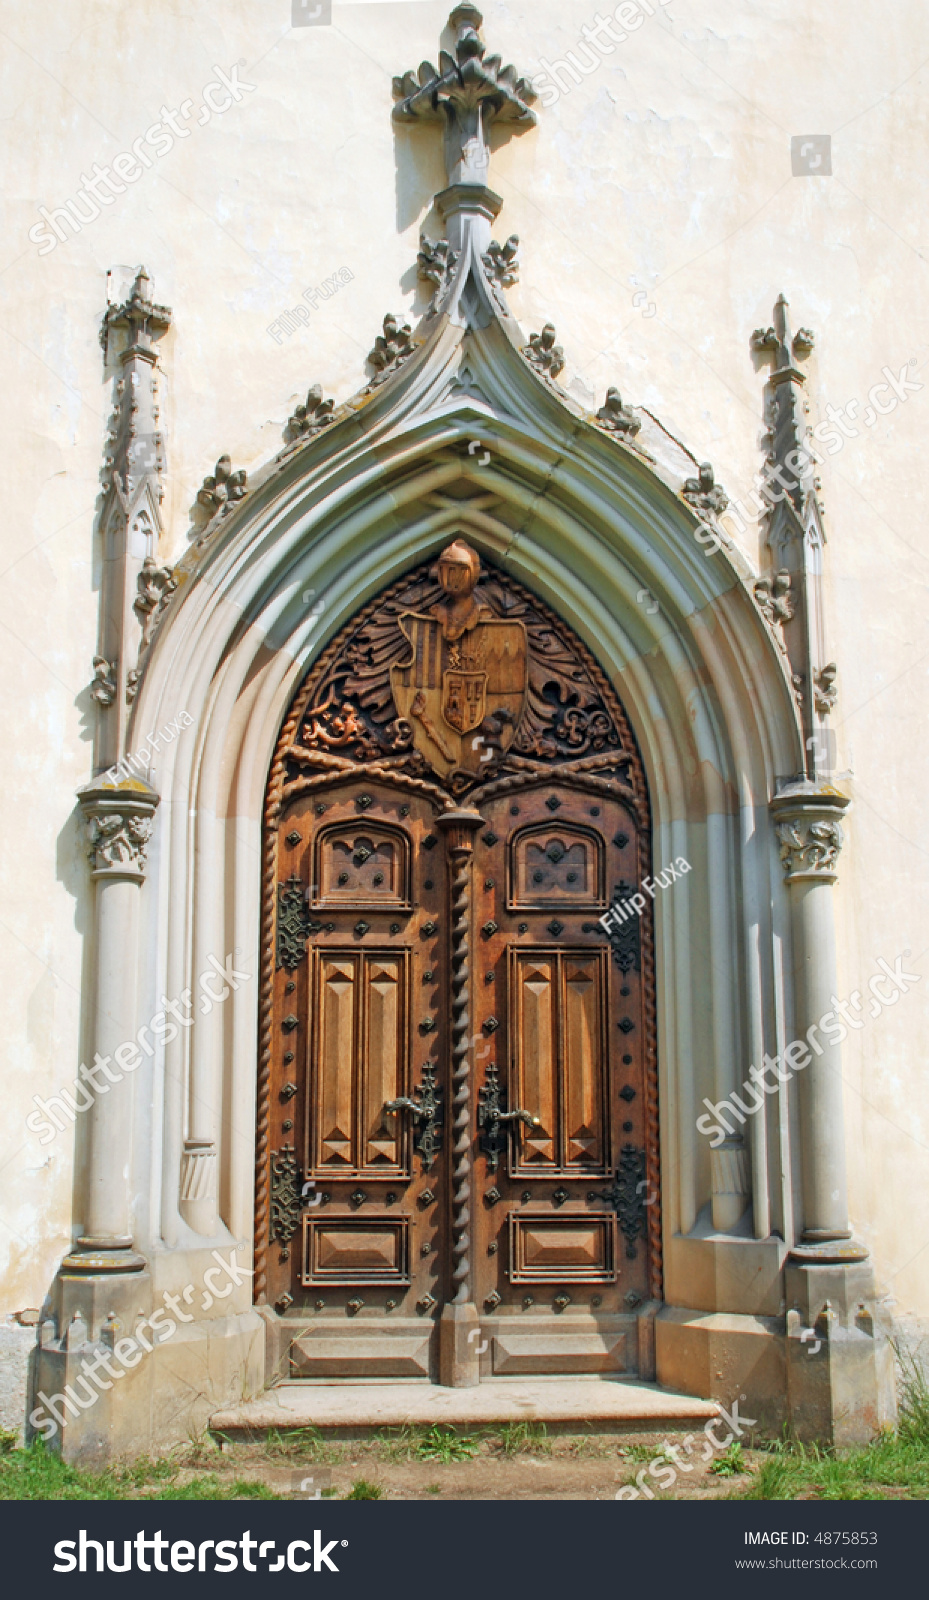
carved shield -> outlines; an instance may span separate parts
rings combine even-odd
[[[444,673],[444,688],[443,717],[447,723],[462,735],[480,727],[485,715],[487,676],[486,672],[468,672],[449,670]]]
[[[397,621],[412,649],[408,660],[391,668],[391,686],[398,715],[410,723],[415,747],[443,779],[457,768],[476,773],[496,749],[506,750],[512,742],[525,707],[528,685],[528,642],[525,626],[519,621],[486,620],[480,622],[455,642],[446,641],[439,620],[416,613],[403,613]],[[480,731],[497,712],[506,713],[492,726]]]

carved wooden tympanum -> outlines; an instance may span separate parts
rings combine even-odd
[[[444,1306],[477,1307],[482,1374],[637,1370],[635,1308],[661,1292],[652,928],[647,914],[610,941],[599,920],[615,897],[628,895],[649,869],[649,817],[642,766],[622,709],[587,650],[540,602],[456,539],[432,568],[422,566],[369,605],[331,644],[297,694],[274,755],[266,809],[256,1285],[285,1320],[293,1376],[438,1376],[437,1326]]]

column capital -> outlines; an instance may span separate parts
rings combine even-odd
[[[474,808],[459,808],[444,813],[437,818],[436,825],[447,835],[449,849],[453,854],[460,852],[470,854],[473,850],[474,835],[485,825],[485,819]]]
[[[95,781],[77,792],[87,828],[88,848],[94,879],[122,879],[141,883],[145,876],[147,850],[153,830],[154,814],[161,798],[149,785],[138,779],[129,779],[113,785]]]
[[[851,799],[832,786],[801,782],[785,786],[771,802],[781,861],[788,883],[807,881],[832,883],[836,882],[838,858],[844,841],[842,821]]]

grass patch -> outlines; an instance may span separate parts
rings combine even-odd
[[[495,1442],[500,1452],[508,1458],[522,1454],[535,1455],[552,1455],[552,1446],[545,1424],[541,1422],[523,1421],[505,1425],[496,1436]]]
[[[470,1437],[459,1435],[454,1428],[434,1424],[430,1429],[409,1426],[391,1434],[381,1434],[375,1442],[377,1456],[384,1461],[432,1461],[449,1464],[470,1459],[480,1450],[480,1442]]]
[[[709,1468],[710,1474],[723,1477],[740,1475],[748,1471],[748,1464],[745,1458],[742,1445],[737,1441],[732,1441],[724,1452]]]
[[[282,1432],[271,1429],[261,1441],[261,1447],[270,1460],[276,1460],[330,1464],[340,1462],[346,1455],[346,1446],[338,1441],[327,1440],[316,1428],[306,1427]]]
[[[127,1499],[166,1500],[208,1500],[275,1499],[280,1498],[263,1484],[244,1480],[224,1480],[211,1473],[186,1478],[182,1462],[171,1457],[156,1461],[144,1458],[127,1467],[112,1467],[98,1473],[82,1470],[68,1465],[46,1450],[41,1441],[26,1448],[0,1453],[0,1500],[123,1500]]]
[[[380,1486],[370,1481],[363,1479],[359,1479],[353,1484],[351,1489],[345,1496],[345,1500],[380,1500],[383,1496],[383,1492]]]
[[[787,1500],[801,1498],[815,1500],[929,1499],[929,1387],[920,1367],[908,1352],[896,1349],[899,1366],[900,1415],[896,1432],[884,1434],[867,1446],[838,1455],[830,1448],[782,1441],[771,1447],[768,1459],[761,1464],[748,1487],[731,1498],[750,1500]]]

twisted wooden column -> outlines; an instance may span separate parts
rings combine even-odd
[[[471,1059],[471,880],[474,833],[484,825],[482,817],[474,810],[456,810],[439,817],[438,825],[446,835],[450,871],[449,888],[450,925],[449,942],[451,1009],[450,1044],[451,1086],[451,1298],[443,1310],[440,1323],[439,1380],[448,1387],[472,1386],[479,1381],[477,1341],[467,1336],[479,1326],[471,1279],[470,1238],[473,1153]]]

